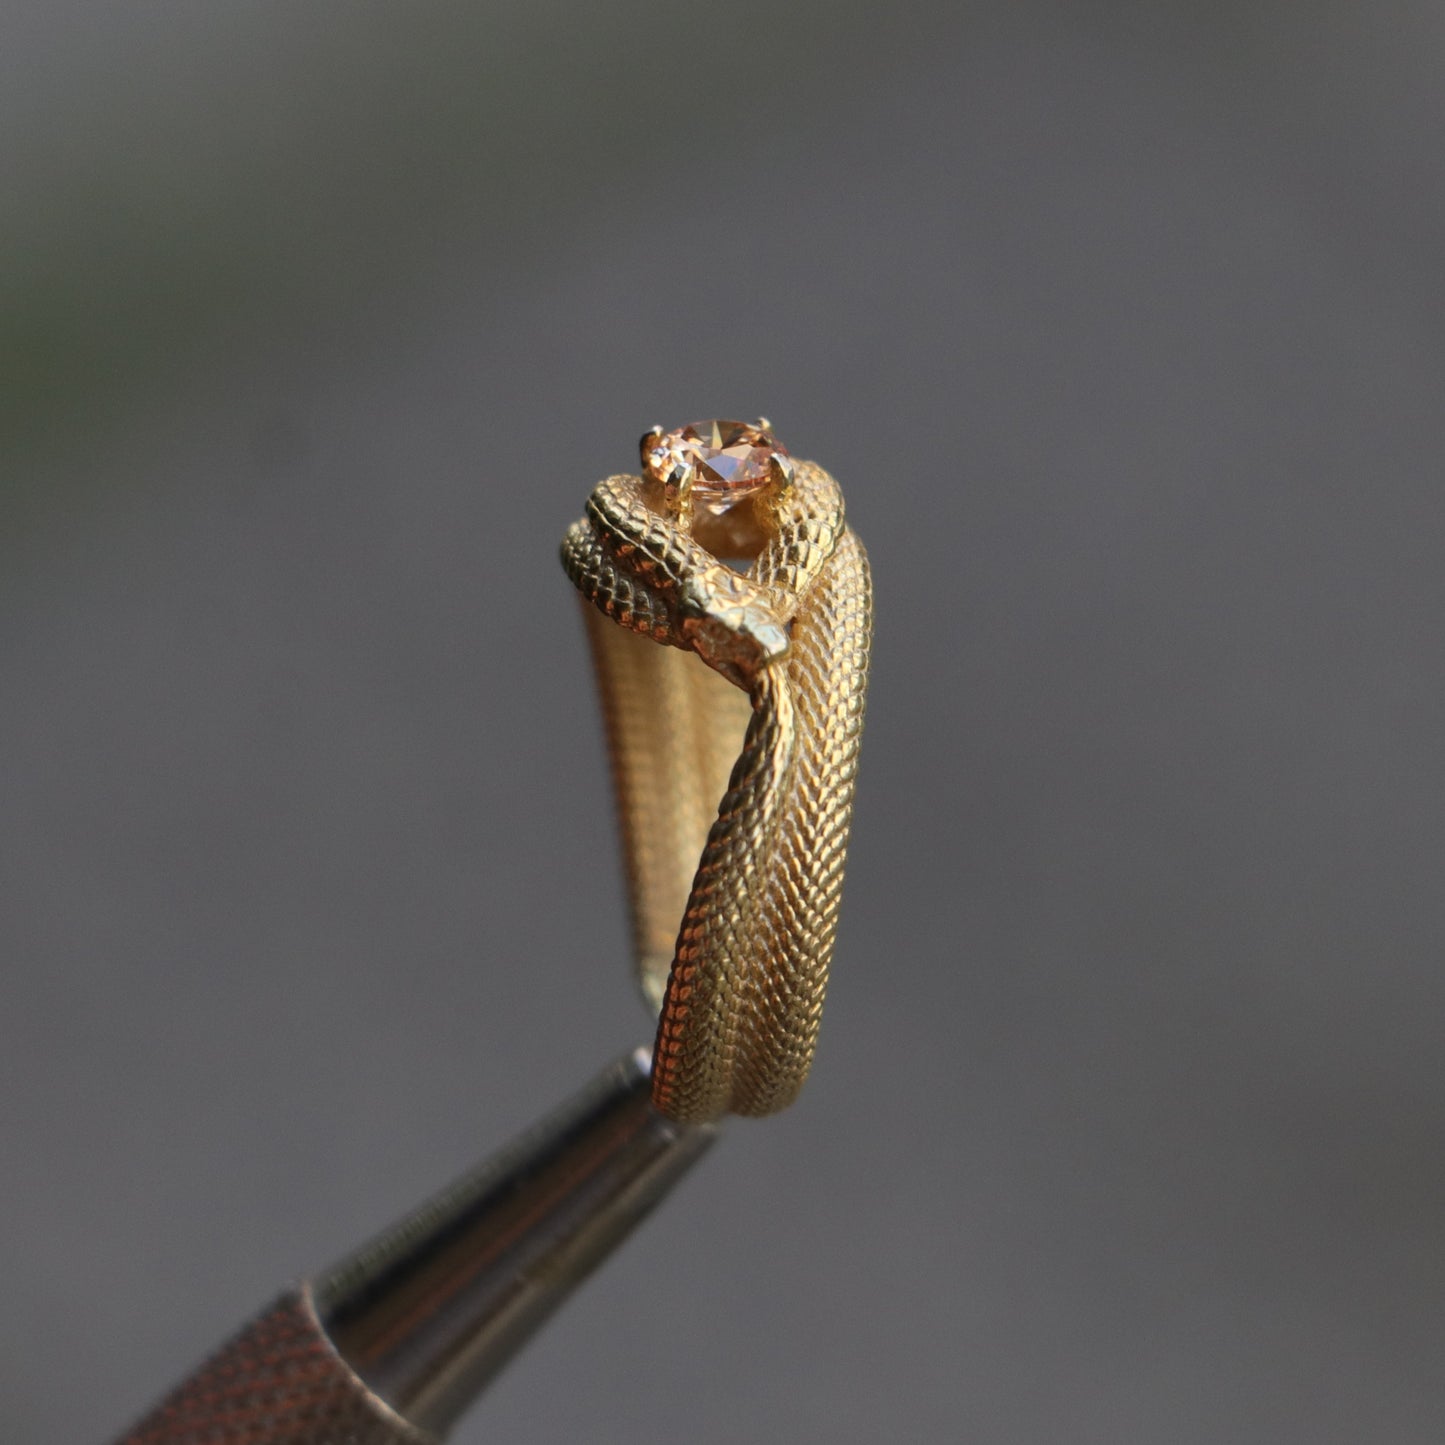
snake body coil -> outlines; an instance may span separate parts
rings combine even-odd
[[[765,1116],[794,1100],[811,1066],[837,924],[866,687],[871,621],[870,583],[865,551],[847,523],[837,482],[817,465],[799,461],[786,478],[748,498],[743,534],[697,517],[645,477],[613,476],[599,484],[562,544],[563,565],[585,600],[603,700],[627,860],[639,973],[644,992],[660,1009],[653,1065],[653,1103],[668,1116],[691,1123],[733,1113]],[[751,527],[752,560],[731,566],[702,543],[732,544]]]

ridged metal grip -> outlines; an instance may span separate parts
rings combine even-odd
[[[411,1427],[365,1386],[338,1355],[320,1328],[307,1288],[286,1295],[232,1339],[120,1441],[118,1445],[435,1445],[436,1437]]]
[[[655,1208],[715,1140],[714,1128],[678,1125],[651,1108],[647,1052],[639,1050],[614,1062],[550,1114],[392,1227],[271,1307],[218,1352],[127,1435],[118,1445],[435,1445],[538,1328]]]

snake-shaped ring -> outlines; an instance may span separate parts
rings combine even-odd
[[[793,1102],[812,1064],[837,924],[866,689],[871,627],[871,593],[866,553],[846,522],[839,485],[820,466],[791,458],[766,423],[711,421],[642,437],[643,475],[615,475],[600,482],[562,544],[564,568],[583,596],[602,700],[625,850],[639,979],[659,1016],[653,1062],[653,1101],[658,1110],[680,1122],[772,1113]]]

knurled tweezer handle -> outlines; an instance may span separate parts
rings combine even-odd
[[[440,1437],[412,1426],[363,1382],[335,1351],[316,1315],[309,1291],[305,1286],[284,1296],[237,1334],[123,1438],[123,1445],[270,1445],[425,1445]]]
[[[640,1051],[611,1066],[553,1114],[388,1231],[315,1278],[289,1292],[236,1335],[117,1443],[121,1445],[434,1445],[543,1321],[669,1191],[716,1137],[713,1126],[680,1126],[655,1113],[650,1104],[647,1054]]]

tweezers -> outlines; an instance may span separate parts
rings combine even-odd
[[[716,1126],[677,1124],[656,1112],[649,1101],[649,1054],[641,1049],[611,1065],[554,1112],[386,1231],[327,1269],[286,1291],[123,1436],[117,1445],[436,1445],[538,1328],[666,1195],[715,1140]]]

